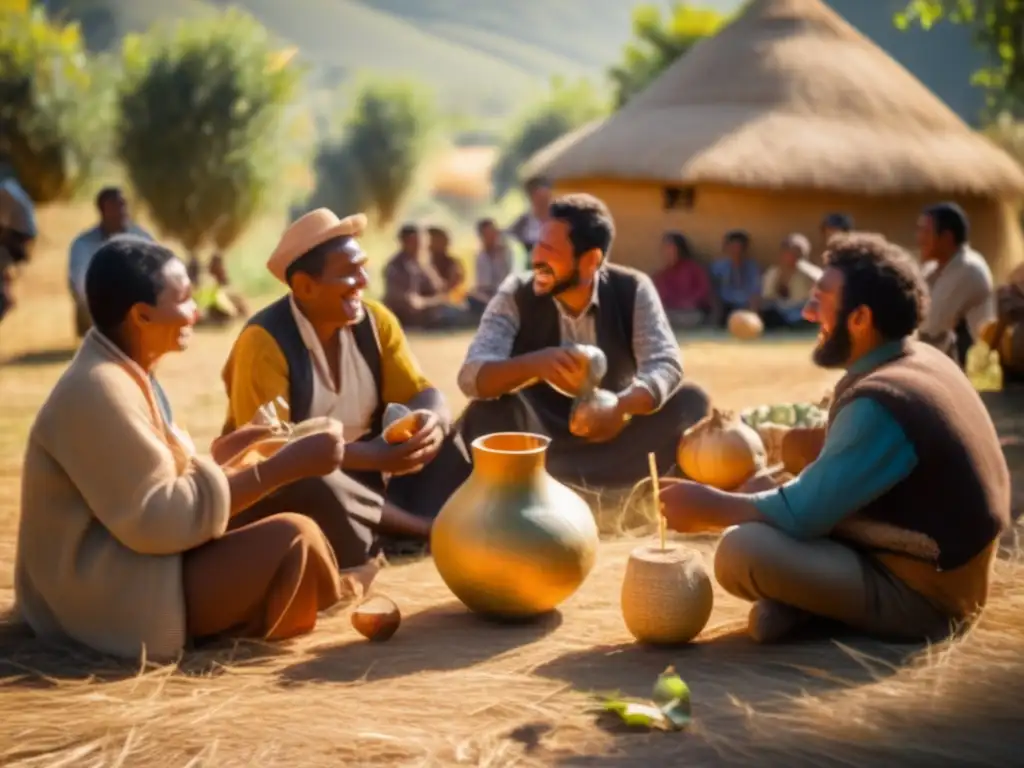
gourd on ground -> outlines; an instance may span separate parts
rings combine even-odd
[[[686,476],[693,480],[724,490],[733,490],[766,466],[766,453],[763,441],[757,431],[731,413],[715,409],[707,416],[684,433],[678,446],[677,457],[680,467]]]

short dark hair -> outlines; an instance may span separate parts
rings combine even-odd
[[[495,219],[489,217],[485,217],[478,220],[476,224],[476,229],[478,234],[481,234],[485,228],[490,227],[488,226],[497,228],[497,225]]]
[[[826,215],[822,222],[822,228],[834,229],[844,233],[848,233],[852,231],[854,227],[854,223],[852,217],[847,214],[839,212],[834,212]]]
[[[319,279],[323,275],[328,255],[337,250],[352,238],[348,235],[341,235],[325,241],[306,252],[293,261],[287,268],[285,272],[285,278],[290,286],[294,277],[301,272],[315,279]]]
[[[723,242],[727,244],[734,242],[741,244],[745,248],[749,248],[751,240],[749,233],[741,229],[734,229],[729,231],[725,234]]]
[[[838,235],[831,240],[824,256],[825,265],[839,270],[845,275],[842,296],[842,311],[849,312],[860,306],[867,306],[871,311],[875,328],[885,340],[900,340],[910,335],[925,317],[928,309],[928,290],[918,266],[904,249],[876,234],[857,233]]]
[[[551,182],[548,178],[541,176],[530,177],[525,183],[524,188],[527,194],[529,194],[538,189],[546,188],[549,189],[553,186]]]
[[[119,187],[113,186],[107,186],[100,190],[95,199],[95,204],[98,210],[102,210],[103,206],[109,201],[123,197],[122,191]]]
[[[927,207],[923,213],[931,218],[937,236],[947,232],[951,234],[957,246],[961,246],[969,240],[969,221],[967,216],[960,206],[952,202],[944,202]]]
[[[578,258],[592,249],[599,249],[602,254],[602,260],[609,254],[615,233],[614,222],[606,205],[597,197],[583,193],[564,195],[554,200],[549,207],[549,217],[566,223],[569,227],[569,238],[572,244],[574,256]]]
[[[663,242],[670,242],[675,246],[677,253],[677,259],[681,260],[685,258],[689,258],[693,256],[693,252],[688,239],[682,232],[675,230],[671,230],[664,233],[662,239]]]
[[[418,226],[412,223],[405,223],[399,229],[398,234],[398,238],[402,240],[411,235],[419,233],[420,229]]]
[[[131,235],[118,235],[106,241],[95,253],[86,271],[85,289],[88,308],[94,325],[102,333],[109,336],[119,328],[133,306],[139,303],[155,305],[165,285],[163,271],[166,265],[177,257],[170,249],[147,239]]]

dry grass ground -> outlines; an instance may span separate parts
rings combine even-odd
[[[0,766],[169,766],[542,765],[715,765],[733,761],[757,765],[1012,765],[1024,732],[1017,697],[1024,679],[1024,592],[1012,547],[999,565],[996,595],[980,626],[960,642],[929,649],[897,647],[853,639],[770,648],[752,646],[740,633],[746,606],[720,593],[709,628],[696,644],[672,651],[643,649],[632,644],[619,616],[618,593],[626,555],[637,541],[605,541],[593,576],[559,614],[537,625],[510,627],[485,625],[462,612],[428,561],[384,569],[377,588],[399,602],[406,620],[390,643],[370,646],[355,635],[344,609],[326,618],[313,636],[279,648],[245,645],[193,654],[177,668],[124,667],[76,650],[45,648],[12,627],[0,632]],[[82,218],[53,211],[42,214],[42,227],[49,237],[18,289],[22,305],[0,330],[0,609],[10,604],[21,448],[35,411],[64,367],[71,347],[70,312],[62,271],[64,246]],[[809,364],[807,342],[744,344],[697,340],[684,348],[688,372],[726,408],[782,399],[817,399],[834,378]],[[674,663],[692,688],[696,721],[689,734],[618,733],[587,713],[587,691],[615,689],[645,696],[659,670]],[[224,408],[218,375],[231,333],[201,333],[188,353],[168,361],[160,373],[182,421],[202,445],[216,434]],[[432,378],[458,403],[454,378],[467,338],[414,338],[414,348]],[[697,538],[689,543],[710,555],[714,541]]]

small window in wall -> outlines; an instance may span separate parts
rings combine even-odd
[[[663,207],[665,211],[676,210],[689,210],[695,208],[696,195],[696,191],[694,187],[690,186],[681,187],[675,186],[665,187],[663,191]]]

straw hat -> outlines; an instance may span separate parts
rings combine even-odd
[[[317,246],[337,237],[348,236],[360,236],[366,228],[368,218],[360,212],[341,219],[333,212],[326,208],[320,208],[304,215],[288,227],[268,261],[267,266],[270,272],[280,281],[287,284],[286,271],[296,260]]]

